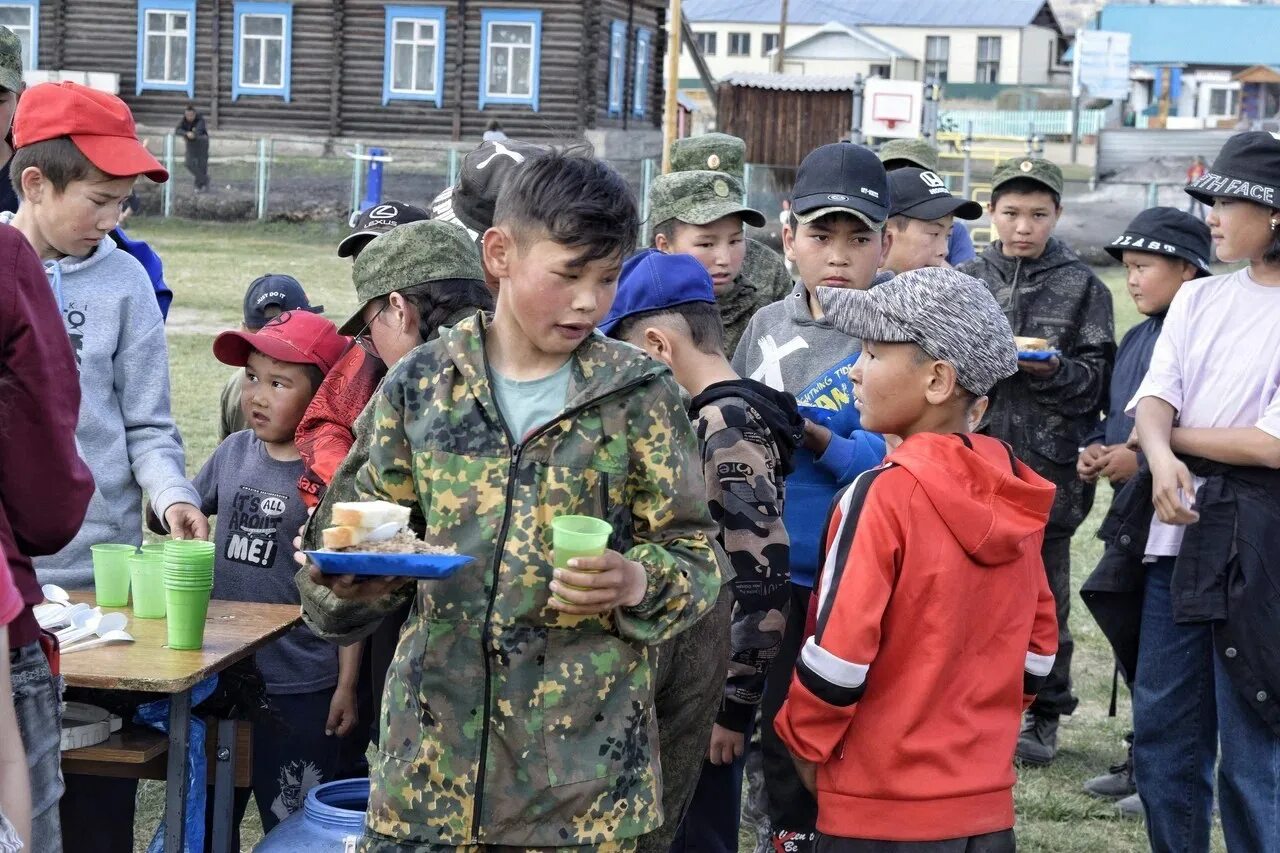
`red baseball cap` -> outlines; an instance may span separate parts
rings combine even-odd
[[[233,366],[245,366],[250,353],[255,350],[278,361],[289,363],[314,365],[327,374],[348,348],[351,340],[339,334],[333,322],[319,315],[305,311],[287,311],[272,319],[258,332],[227,331],[218,335],[213,344],[214,355],[220,362]]]
[[[118,97],[69,81],[37,85],[25,91],[19,101],[12,128],[15,148],[22,148],[37,142],[68,136],[79,150],[102,172],[117,177],[144,175],[156,183],[168,181],[169,173],[137,138],[136,126],[128,106]]]

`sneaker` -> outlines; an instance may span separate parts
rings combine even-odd
[[[1138,794],[1136,792],[1118,801],[1116,805],[1121,817],[1140,820],[1145,820],[1145,809]]]
[[[1136,795],[1137,791],[1133,776],[1132,756],[1130,756],[1124,763],[1110,767],[1108,773],[1093,778],[1084,783],[1084,789],[1086,793],[1092,796],[1105,799],[1121,799]]]
[[[1025,716],[1023,725],[1019,735],[1015,754],[1017,759],[1023,763],[1034,766],[1044,766],[1052,762],[1057,753],[1057,735],[1060,718],[1056,715],[1043,715],[1028,711]]]

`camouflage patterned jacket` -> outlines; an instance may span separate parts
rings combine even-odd
[[[790,596],[789,537],[783,521],[786,475],[792,471],[792,454],[803,438],[803,422],[792,396],[749,379],[714,383],[692,399],[690,409],[700,444],[709,508],[720,529],[719,539],[733,570],[734,605],[730,633],[730,658],[724,696],[716,723],[733,731],[745,732],[753,719],[771,664],[780,649]]]
[[[1041,257],[1032,260],[1004,257],[998,242],[992,244],[977,258],[958,269],[985,281],[1003,308],[1015,335],[1046,338],[1060,352],[1061,367],[1054,376],[1040,380],[1022,371],[996,385],[981,430],[1011,443],[1016,455],[1058,487],[1048,527],[1048,535],[1070,535],[1082,522],[1092,502],[1093,489],[1080,482],[1075,467],[1079,451],[1105,405],[1115,354],[1113,307],[1110,291],[1062,241],[1052,237]]]
[[[421,511],[427,541],[477,558],[447,581],[417,583],[414,603],[388,674],[367,818],[366,851],[402,844],[550,846],[582,845],[642,835],[662,822],[649,647],[680,632],[713,606],[721,584],[693,432],[669,372],[633,348],[593,335],[576,350],[566,412],[513,447],[492,394],[484,354],[482,316],[461,323],[398,363],[376,398],[376,424],[368,462],[356,478],[360,497],[393,500]],[[646,567],[650,583],[642,603],[597,617],[569,617],[549,608],[551,518],[573,512],[612,519],[616,547]],[[336,634],[352,629],[337,606],[308,612]],[[370,619],[369,608],[355,608],[361,619]]]
[[[752,316],[761,308],[786,297],[792,290],[794,282],[779,254],[756,240],[748,238],[746,242],[746,254],[741,271],[730,291],[717,300],[725,331],[725,353],[733,353]]]

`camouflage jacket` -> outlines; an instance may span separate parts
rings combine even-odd
[[[730,631],[730,657],[724,697],[716,722],[734,731],[746,732],[759,702],[771,664],[780,649],[790,596],[789,537],[783,521],[786,474],[792,470],[791,456],[803,437],[803,421],[791,396],[748,379],[715,383],[694,398],[690,406],[700,444],[708,502],[713,519],[720,525],[719,539],[733,571],[734,606]]]
[[[1105,405],[1115,354],[1113,307],[1110,291],[1062,241],[1052,237],[1042,255],[1034,260],[1004,257],[998,242],[992,244],[977,258],[958,269],[985,281],[1004,310],[1015,335],[1045,338],[1060,353],[1060,369],[1050,378],[1038,379],[1022,371],[995,386],[981,430],[1009,442],[1018,456],[1058,487],[1049,523],[1049,535],[1070,535],[1083,520],[1091,506],[1093,490],[1078,479],[1075,467],[1079,451]]]
[[[413,605],[388,674],[367,818],[366,851],[400,845],[507,845],[526,847],[582,845],[638,836],[662,823],[650,647],[692,624],[715,604],[721,582],[693,432],[669,372],[633,348],[593,335],[575,352],[566,412],[513,447],[492,393],[484,355],[482,315],[465,321],[399,362],[375,398],[375,427],[367,464],[356,477],[360,497],[392,500],[420,511],[426,541],[476,558],[448,580],[415,584]],[[614,547],[645,566],[650,580],[640,604],[596,617],[567,617],[548,607],[552,562],[550,520],[572,512],[612,519],[615,529]],[[342,606],[313,607],[307,613],[328,634],[354,630]],[[353,607],[353,621],[377,618],[375,607]]]
[[[725,353],[733,353],[752,316],[761,308],[786,297],[792,290],[794,283],[780,255],[764,244],[749,238],[746,242],[747,247],[742,269],[731,290],[717,300],[725,331]]]

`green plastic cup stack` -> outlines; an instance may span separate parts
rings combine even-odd
[[[133,601],[133,615],[137,618],[151,619],[164,618],[166,614],[163,552],[153,549],[149,552],[144,550],[128,558],[130,570]]]
[[[129,601],[130,580],[129,557],[136,552],[135,546],[126,544],[98,544],[91,546],[96,602],[99,606],[112,607],[126,607]]]
[[[213,583],[214,543],[199,540],[171,540],[165,544],[163,560],[163,577],[169,649],[193,650],[202,648],[205,624]]]
[[[569,515],[553,518],[552,525],[553,564],[555,568],[569,568],[568,561],[575,558],[599,556],[606,550],[612,531],[611,525],[605,521],[594,517],[578,515]],[[566,585],[574,589],[582,589],[573,585]]]

